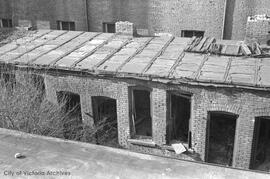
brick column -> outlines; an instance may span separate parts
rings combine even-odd
[[[159,145],[166,144],[166,115],[167,111],[166,102],[166,94],[167,94],[165,90],[162,90],[154,88],[152,92],[152,125],[153,139],[155,143]]]

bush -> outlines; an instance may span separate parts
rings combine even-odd
[[[27,78],[21,83],[16,83],[12,78],[2,77],[0,81],[0,127],[40,135],[48,136],[93,143],[97,142],[97,136],[99,136],[99,144],[118,147],[117,136],[117,130],[115,122],[111,121],[101,121],[93,128],[82,123],[81,116],[74,115],[74,109],[65,110],[66,100],[62,100],[58,105],[46,100],[44,96],[43,82],[35,83],[32,78]]]

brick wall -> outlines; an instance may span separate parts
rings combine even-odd
[[[8,18],[12,19],[12,4],[10,0],[0,0],[0,19],[3,18]]]
[[[88,19],[86,11],[86,0],[16,0],[14,9],[12,10],[12,1],[8,0],[0,0],[0,18],[8,18],[14,17],[15,25],[19,19],[28,20],[32,20],[35,26],[37,20],[49,21],[52,29],[56,29],[56,20],[71,21],[75,21],[76,26],[76,30],[88,30],[87,19],[89,24],[89,31],[102,31],[102,22],[128,21],[133,23],[141,34],[147,35],[162,32],[170,33],[177,36],[181,36],[181,30],[198,30],[205,31],[205,36],[212,36],[218,38],[222,38],[223,30],[227,39],[244,40],[246,29],[246,24],[248,16],[259,14],[269,14],[270,9],[268,0],[232,0],[227,2],[227,9],[225,6],[225,0],[207,0],[203,1],[193,0],[88,0]],[[226,8],[225,25],[225,29],[223,29],[224,20],[224,12]],[[12,16],[12,11],[15,13]]]
[[[51,29],[56,29],[57,27],[56,20],[69,21],[75,21],[76,30],[87,30],[86,10],[85,1],[83,0],[75,0],[77,1],[71,0],[17,0],[12,9],[12,0],[0,0],[0,18],[4,16],[8,16],[9,18],[13,18],[14,24],[18,26],[18,20],[28,20],[32,21],[33,26],[36,26],[37,21],[40,20],[45,21],[49,21]]]
[[[247,21],[246,35],[245,40],[250,41],[251,41],[254,39],[260,43],[261,44],[265,44],[270,43],[270,17],[268,17],[264,15],[257,15],[255,16],[249,17]]]
[[[194,160],[194,157],[185,154],[177,155],[173,152],[159,147],[166,144],[166,125],[167,103],[167,91],[171,90],[175,91],[192,93],[192,107],[190,124],[192,135],[192,147],[201,160],[205,160],[208,112],[214,111],[227,112],[239,115],[237,120],[233,164],[234,167],[245,168],[249,168],[251,153],[255,117],[264,116],[270,116],[270,94],[266,92],[250,90],[226,88],[203,87],[184,85],[175,85],[163,84],[155,82],[146,82],[141,80],[105,79],[89,76],[59,76],[55,74],[43,74],[45,82],[47,98],[52,102],[57,103],[56,91],[68,91],[80,94],[81,101],[82,115],[84,122],[93,126],[93,119],[84,113],[92,113],[91,96],[104,96],[116,99],[117,103],[117,115],[119,143],[123,147],[134,151],[189,160]],[[152,118],[153,140],[158,147],[148,147],[141,145],[135,144],[130,141],[129,104],[128,86],[137,86],[145,86],[152,89]],[[17,78],[24,75],[17,73]]]
[[[150,10],[149,13],[149,28],[151,33],[156,32],[168,32],[173,34],[177,36],[181,36],[181,30],[198,30],[205,31],[205,36],[212,36],[217,38],[221,38],[222,34],[223,24],[224,4],[224,0],[218,0],[214,1],[210,0],[205,1],[189,0],[188,1],[184,0],[160,0],[158,1],[154,0],[150,0],[149,3]]]
[[[89,13],[90,31],[102,31],[102,22],[129,21],[135,24],[136,28],[140,30],[143,29],[147,31],[152,35],[157,32],[166,32],[171,33],[177,36],[181,36],[181,30],[200,30],[205,31],[205,36],[213,36],[217,38],[221,38],[223,26],[224,2],[223,0],[212,1],[212,0],[203,1],[191,0],[188,1],[184,0],[147,0],[149,1],[141,0],[89,0]]]

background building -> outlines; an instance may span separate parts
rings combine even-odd
[[[183,36],[188,37],[193,35],[200,36],[211,36],[220,39],[226,39],[243,40],[245,36],[248,16],[259,14],[270,14],[270,3],[266,0],[208,0],[204,1],[192,0],[75,0],[0,0],[0,18],[3,19],[3,25],[7,26],[11,19],[14,26],[23,25],[25,26],[31,22],[31,26],[41,28],[61,29],[66,30],[77,30],[99,32],[115,32],[115,21],[129,21],[135,24],[140,35],[151,35],[162,32],[170,33],[176,36]]]

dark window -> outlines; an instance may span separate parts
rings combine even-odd
[[[131,101],[130,105],[131,109],[131,114],[130,118],[131,122],[131,132],[132,132],[131,136],[137,138],[148,138],[152,136],[152,127],[151,106],[151,91],[148,89],[141,88],[135,87],[137,88],[130,88]]]
[[[206,157],[206,161],[210,163],[220,164],[221,165],[228,166],[232,166],[233,156],[234,146],[236,123],[238,116],[230,113],[220,112],[209,112],[208,115],[208,130],[207,134],[208,138],[207,137]]]
[[[270,145],[270,117],[257,117],[255,120],[254,130],[253,137],[253,143],[250,167],[251,169],[260,170],[268,172],[269,170],[269,168],[267,167],[270,161],[270,149],[269,151]]]
[[[200,31],[188,30],[182,30],[181,33],[181,37],[193,37],[194,36],[199,37],[203,37],[204,35],[204,31]]]
[[[37,90],[38,92],[38,97],[37,97],[40,102],[43,100],[45,93],[45,87],[44,78],[42,76],[34,74],[32,74],[31,77],[31,81],[34,86]]]
[[[103,32],[108,33],[115,33],[115,23],[103,23]]]
[[[2,19],[2,22],[1,27],[6,28],[11,28],[12,26],[12,20],[10,19]]]
[[[82,118],[80,100],[80,95],[75,93],[64,91],[59,91],[61,92],[57,92],[57,97],[58,103],[62,106],[65,113],[66,113],[66,117],[62,120],[63,124],[64,135],[65,139],[74,139],[78,137],[78,132],[82,130]]]
[[[2,81],[3,81],[6,88],[8,88],[13,89],[16,83],[16,79],[15,74],[14,74],[5,73],[1,74]]]
[[[168,94],[168,99],[169,104],[168,105],[169,110],[169,115],[167,119],[167,130],[166,134],[167,144],[177,143],[181,142],[182,143],[188,143],[189,135],[189,125],[191,110],[191,96],[186,94],[180,94],[171,92],[169,93]]]
[[[75,22],[63,21],[57,21],[57,29],[60,30],[75,31]]]
[[[117,111],[116,100],[114,99],[102,96],[96,96],[92,97],[92,105],[95,128],[97,131],[95,136],[96,138],[96,143],[99,144],[104,145],[108,145],[112,147],[117,147],[118,145],[118,140],[117,119]]]

